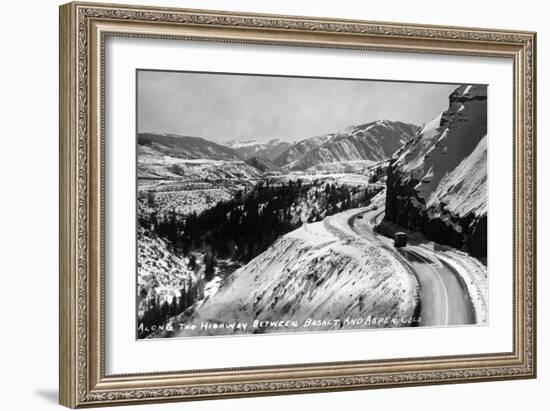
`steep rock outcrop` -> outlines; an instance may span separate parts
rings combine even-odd
[[[449,96],[449,109],[430,122],[426,123],[420,132],[396,153],[388,169],[386,208],[386,219],[407,229],[421,232],[432,240],[466,250],[476,257],[485,257],[487,253],[487,113],[487,87],[480,85],[462,85]]]

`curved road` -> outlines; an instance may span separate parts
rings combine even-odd
[[[374,232],[373,228],[383,217],[384,212],[383,203],[374,208],[354,214],[348,221],[352,230],[367,241],[376,243],[389,251],[414,273],[418,280],[420,287],[420,315],[421,319],[420,326],[433,326],[454,325],[475,324],[475,315],[467,292],[459,281],[458,273],[438,258],[437,252],[418,246],[409,244],[405,247],[395,248],[392,240]]]

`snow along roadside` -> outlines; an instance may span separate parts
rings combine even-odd
[[[466,287],[471,302],[474,310],[477,324],[487,324],[488,308],[487,270],[483,264],[476,259],[463,252],[456,250],[451,251],[445,251],[438,253],[438,257],[453,268],[461,278]]]
[[[349,219],[356,215],[363,214],[367,211],[372,210],[373,205],[377,205],[381,198],[378,194],[372,201],[372,205],[366,207],[348,210],[328,217],[323,220],[323,224],[326,230],[340,240],[348,243],[352,243],[359,249],[370,250],[376,250],[377,252],[371,254],[378,254],[380,258],[388,264],[384,269],[388,269],[392,274],[394,287],[403,290],[407,290],[403,297],[407,296],[404,302],[409,308],[413,306],[413,313],[418,305],[420,294],[420,286],[417,278],[407,265],[403,264],[394,254],[378,244],[373,244],[372,242],[356,233],[349,224]]]

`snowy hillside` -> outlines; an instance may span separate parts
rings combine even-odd
[[[235,161],[230,161],[203,159],[185,159],[174,157],[159,151],[154,146],[138,145],[138,198],[141,213],[153,208],[161,215],[173,209],[180,214],[188,214],[192,212],[199,212],[222,200],[230,199],[238,191],[243,190],[254,185],[261,176],[259,170],[239,160]]]
[[[314,320],[341,319],[340,323],[332,322],[319,325],[315,330],[331,330],[363,328],[407,326],[401,323],[367,324],[343,324],[344,319],[366,318],[370,315],[377,318],[392,318],[413,317],[417,299],[417,281],[391,253],[364,240],[350,229],[346,230],[348,220],[355,214],[366,209],[354,209],[327,218],[321,222],[305,225],[281,238],[267,250],[231,275],[224,286],[214,295],[198,303],[190,319],[184,314],[173,319],[173,323],[211,321],[219,323],[265,321],[273,321],[277,323],[299,319],[300,323],[295,327],[282,329],[269,327],[252,330],[256,333],[309,331],[303,322],[309,318]],[[201,335],[239,332],[237,330],[195,330]],[[193,331],[185,331],[186,336],[192,335]]]
[[[487,157],[486,145],[487,123],[487,86],[465,85],[456,89],[449,97],[449,108],[441,115],[424,125],[421,131],[398,152],[388,169],[386,213],[387,219],[403,227],[420,231],[430,238],[460,249],[465,248],[474,255],[482,257],[486,255]]]
[[[165,300],[170,303],[174,297],[179,297],[180,290],[185,282],[195,283],[196,279],[196,275],[193,271],[188,269],[188,259],[176,256],[169,248],[166,240],[161,239],[151,232],[139,227],[138,230],[138,251],[137,266],[138,274],[137,278],[138,306],[138,318],[142,315],[146,308],[145,304],[152,298],[156,298],[161,305]]]
[[[297,160],[309,152],[315,150],[320,147],[336,135],[334,134],[325,134],[325,135],[310,137],[292,144],[291,146],[276,158],[272,161],[275,165],[281,167],[286,165]]]
[[[239,154],[244,160],[254,157],[261,158],[270,161],[272,161],[287,149],[291,144],[277,139],[274,139],[267,142],[261,142],[253,140],[247,141],[239,141],[233,140],[224,144],[225,146],[230,148]]]
[[[229,161],[209,159],[183,159],[159,152],[156,148],[145,146],[138,146],[138,179],[149,180],[162,179],[194,181],[202,181],[206,182],[210,181],[232,179],[237,180],[258,178],[260,175],[257,170],[240,160],[233,160]]]
[[[202,159],[225,160],[241,160],[240,156],[233,150],[229,148],[199,137],[192,137],[166,134],[140,133],[138,136],[138,146],[149,146],[164,154],[174,157],[186,159]]]
[[[415,134],[417,130],[416,126],[399,122],[393,122],[382,120],[357,126],[352,126],[341,132],[312,138],[300,141],[291,147],[273,162],[286,170],[300,170],[313,169],[317,166],[332,163],[366,160],[374,163],[388,159],[391,155]]]
[[[255,156],[247,159],[245,162],[249,165],[253,167],[262,172],[265,172],[274,169],[274,165],[270,160],[260,157]]]
[[[380,163],[375,161],[369,160],[351,160],[349,161],[340,161],[317,164],[305,170],[307,172],[314,174],[346,173],[365,174],[375,165]]]
[[[487,138],[485,135],[480,141],[472,153],[466,158],[451,172],[445,175],[428,199],[427,207],[433,210],[444,205],[444,210],[456,216],[465,216],[469,214],[473,214],[477,217],[486,215],[487,211],[487,201],[486,197],[487,187]]]

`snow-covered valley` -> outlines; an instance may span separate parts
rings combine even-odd
[[[166,154],[166,149],[162,150],[153,146],[138,145],[138,169],[137,173],[138,187],[138,213],[149,213],[154,211],[161,216],[174,211],[180,215],[186,215],[194,212],[199,213],[220,201],[232,198],[236,192],[245,190],[255,185],[262,177],[262,172],[240,160],[190,159],[185,159]]]

